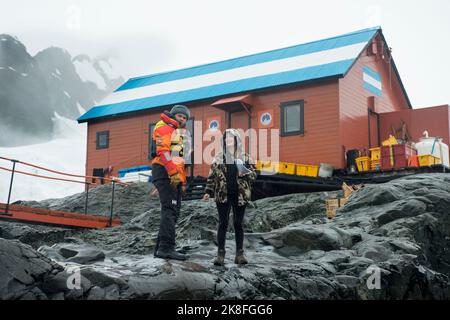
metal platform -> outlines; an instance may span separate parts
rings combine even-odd
[[[294,175],[280,174],[267,175],[257,171],[258,175],[257,179],[253,184],[252,200],[295,193],[303,193],[341,190],[342,185],[344,182],[350,185],[361,184],[375,184],[384,183],[396,179],[411,175],[427,173],[450,173],[450,168],[443,165],[435,165],[426,167],[413,167],[394,169],[379,171],[370,171],[359,173],[348,173],[338,170],[334,172],[333,177],[328,178],[316,177],[310,177]],[[204,192],[204,188],[206,184],[206,178],[202,177],[195,177],[192,181],[184,200],[200,199]]]
[[[439,164],[430,166],[415,167],[397,168],[380,171],[370,171],[358,173],[348,173],[336,172],[335,174],[337,179],[341,179],[344,183],[345,182],[349,184],[374,183],[382,183],[407,176],[412,175],[418,174],[433,173],[450,173],[450,168],[444,165]]]
[[[0,203],[0,220],[21,222],[43,224],[84,228],[100,229],[119,226],[121,223],[119,219],[95,215],[63,212],[17,205],[9,205],[6,215],[6,204]]]

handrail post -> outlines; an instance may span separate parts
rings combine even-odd
[[[116,182],[113,178],[112,183],[112,188],[111,205],[110,212],[109,227],[112,227],[113,209],[114,202],[114,198],[115,184]]]
[[[89,182],[86,182],[87,189],[86,190],[85,201],[84,214],[87,215],[88,203],[89,188],[90,184]]]
[[[10,184],[9,189],[8,198],[5,210],[5,215],[12,215],[10,214],[9,213],[9,208],[11,195],[13,182],[15,170],[16,163],[20,161],[17,160],[10,160],[13,162],[13,166],[11,176]]]

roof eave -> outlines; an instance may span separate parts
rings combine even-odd
[[[203,99],[194,100],[177,102],[177,103],[182,104],[199,103],[207,101],[220,99],[230,97],[234,95],[238,95],[249,94],[259,92],[266,90],[279,89],[294,85],[307,85],[320,82],[329,81],[336,79],[344,78],[344,74],[340,73],[335,75],[309,80],[274,86],[251,90],[250,91],[238,92],[231,94],[219,96],[211,97]],[[172,105],[163,105],[161,106],[156,106],[144,109],[127,112],[119,113],[103,116],[91,118],[81,119],[81,117],[77,119],[77,123],[82,123],[94,121],[102,119],[105,120],[110,118],[117,117],[128,116],[132,114],[137,114],[145,112],[149,112],[151,110],[156,110],[166,108]]]
[[[396,75],[400,85],[400,87],[404,95],[409,108],[409,109],[413,109],[412,106],[411,102],[407,93],[405,87],[401,78],[399,72],[397,68],[394,60],[392,56],[391,55],[391,60],[393,69]],[[381,37],[387,47],[388,47],[387,42],[382,32],[380,32]]]

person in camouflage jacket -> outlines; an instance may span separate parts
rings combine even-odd
[[[244,257],[243,244],[243,239],[244,233],[242,224],[247,204],[251,201],[251,195],[252,183],[257,177],[254,164],[249,155],[243,152],[240,136],[238,131],[234,129],[227,129],[224,133],[222,141],[222,147],[223,151],[216,155],[212,163],[207,180],[205,192],[203,199],[208,201],[210,197],[214,198],[216,203],[219,215],[218,238],[218,255],[214,262],[215,265],[223,266],[225,257],[225,238],[228,225],[230,211],[233,209],[233,217],[236,242],[236,251],[235,264],[246,264],[248,260]]]

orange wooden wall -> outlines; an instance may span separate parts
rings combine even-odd
[[[450,145],[450,130],[449,126],[450,120],[450,107],[446,105],[434,107],[409,110],[404,110],[397,112],[385,113],[381,115],[382,121],[381,129],[383,136],[387,136],[392,133],[392,126],[399,129],[402,121],[406,122],[408,132],[411,136],[412,141],[418,142],[425,130],[427,130],[430,137],[439,137],[443,138],[443,142]]]
[[[366,50],[358,60],[346,76],[339,80],[339,90],[340,94],[339,99],[340,109],[339,122],[341,153],[340,157],[341,161],[339,167],[345,167],[343,150],[358,149],[368,149],[369,145],[368,118],[368,98],[375,95],[364,88],[363,71],[364,66],[367,66],[381,75],[382,79],[382,97],[375,96],[375,112],[379,113],[390,112],[409,109],[406,99],[401,91],[400,84],[387,60],[383,60],[381,55],[369,55]],[[374,40],[378,48],[378,52],[381,52],[382,46],[380,37],[379,36]],[[372,147],[376,147],[377,140],[373,141],[374,133],[372,133]],[[376,124],[376,121],[371,121],[371,126]],[[381,135],[381,140],[388,138]]]
[[[338,90],[337,79],[319,84],[309,85],[296,85],[289,88],[268,90],[253,94],[251,128],[258,128],[258,111],[270,109],[274,110],[274,128],[279,128],[280,122],[280,103],[299,100],[304,100],[304,121],[305,131],[304,135],[280,137],[280,159],[287,162],[317,165],[322,162],[338,165],[336,158],[339,153],[338,142]],[[113,165],[113,175],[118,175],[118,169],[149,164],[148,155],[149,124],[157,122],[162,109],[158,109],[145,114],[126,116],[90,123],[88,130],[88,144],[86,173],[91,176],[93,168],[103,168]],[[203,120],[203,132],[207,130],[207,118],[214,116],[220,116],[222,130],[227,124],[226,112],[211,106],[216,99],[210,101],[196,104],[188,104],[194,120]],[[107,130],[110,132],[109,149],[96,150],[96,132]],[[204,176],[208,175],[209,165],[196,165],[194,174]],[[204,148],[209,142],[203,142]]]

